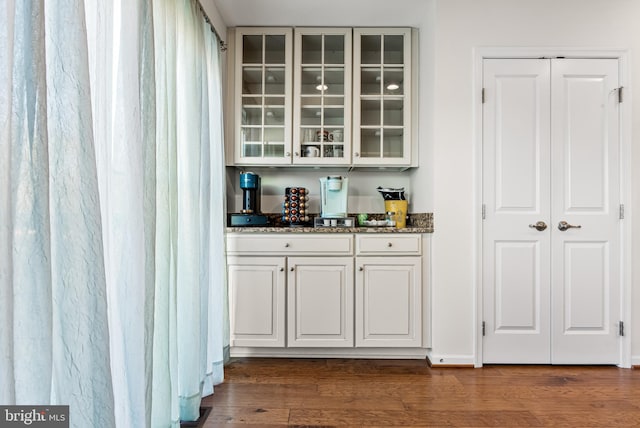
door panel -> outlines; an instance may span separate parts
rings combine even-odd
[[[564,261],[564,301],[562,330],[565,334],[595,332],[599,334],[605,332],[608,325],[609,316],[608,298],[610,286],[608,282],[609,275],[608,268],[608,243],[579,243],[565,242]],[[587,265],[590,269],[584,269]]]
[[[537,274],[540,259],[538,242],[511,242],[507,243],[497,242],[496,246],[495,313],[495,326],[496,334],[517,334],[521,332],[529,332],[540,333],[540,279]]]
[[[540,163],[537,155],[540,153],[540,134],[546,129],[539,129],[541,117],[539,100],[541,84],[539,79],[544,78],[544,74],[518,74],[518,70],[512,70],[510,74],[495,76],[495,117],[496,133],[495,150],[496,168],[496,211],[506,213],[517,211],[533,213],[539,212],[540,204]]]
[[[550,236],[548,231],[539,231],[528,226],[543,220],[548,223],[550,215],[550,171],[548,162],[550,146],[550,121],[548,110],[550,99],[548,62],[536,59],[503,60],[493,59],[484,62],[485,103],[483,121],[483,151],[484,163],[483,194],[486,218],[483,225],[483,293],[485,320],[484,363],[506,363],[516,361],[524,363],[547,363],[550,357],[549,316],[549,289],[550,259],[544,255],[550,252]]]
[[[619,206],[620,200],[618,102],[617,97],[618,77],[618,62],[613,59],[565,59],[551,61],[552,77],[552,178],[553,182],[552,203],[553,235],[552,244],[552,260],[552,311],[554,318],[552,325],[552,363],[616,364],[619,360],[618,329],[620,298],[620,277]],[[561,220],[580,227],[561,231],[556,227]]]
[[[598,59],[493,59],[484,61],[485,104],[483,110],[483,197],[486,213],[483,229],[483,293],[486,334],[483,347],[484,363],[496,363],[613,364],[619,361],[617,332],[620,301],[620,253],[618,209],[620,201],[618,113],[617,92],[618,60]],[[534,227],[537,221],[544,221],[548,227],[542,231]]]

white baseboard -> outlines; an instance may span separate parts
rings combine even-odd
[[[286,348],[230,347],[230,353],[231,357],[258,357],[281,358],[350,358],[373,359],[425,359],[427,350],[423,348]]]
[[[474,367],[475,359],[473,355],[450,355],[433,353],[431,350],[428,350],[427,357],[433,367],[444,366]]]
[[[634,367],[639,367],[640,369],[640,355],[636,355],[631,357],[631,366]]]

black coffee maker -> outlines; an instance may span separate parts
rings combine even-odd
[[[230,215],[230,226],[259,226],[268,224],[268,220],[266,216],[261,213],[260,205],[261,183],[260,176],[252,172],[240,172],[240,187],[243,192],[243,207],[240,213]]]

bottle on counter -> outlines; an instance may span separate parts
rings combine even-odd
[[[396,221],[395,219],[396,213],[391,211],[387,211],[386,214],[385,219],[387,223],[387,225],[391,227],[395,227],[396,225]]]

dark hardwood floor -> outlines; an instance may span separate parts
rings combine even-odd
[[[232,360],[225,370],[225,382],[216,387],[214,395],[204,399],[202,405],[213,407],[203,427],[270,427],[287,426],[310,427],[352,426],[381,427],[492,427],[543,426],[580,427],[623,427],[640,426],[640,370],[622,369],[608,366],[584,367],[562,366],[486,366],[482,368],[430,368],[424,360],[281,359],[244,358]]]

